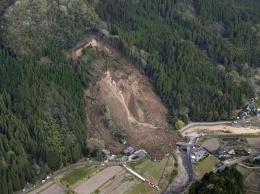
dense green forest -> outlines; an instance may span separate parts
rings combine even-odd
[[[174,125],[181,120],[187,123],[189,119],[193,121],[208,121],[232,119],[235,115],[235,110],[239,109],[245,104],[248,97],[257,95],[256,87],[260,82],[260,77],[255,75],[260,65],[260,1],[256,0],[150,0],[137,1],[133,0],[47,0],[43,1],[33,0],[0,0],[0,193],[11,193],[24,187],[27,182],[34,183],[40,180],[48,173],[70,163],[75,162],[83,156],[88,154],[86,147],[84,102],[82,88],[87,87],[89,70],[87,64],[79,66],[78,70],[73,70],[69,62],[65,57],[66,50],[74,45],[86,34],[99,32],[105,41],[125,54],[138,65],[139,69],[151,79],[158,93],[169,109],[169,121]]]
[[[247,98],[255,95],[253,88],[248,84],[247,79],[250,73],[250,67],[259,67],[260,51],[260,2],[256,0],[250,0],[245,2],[241,0],[234,0],[230,1],[220,0],[145,0],[141,1],[101,0],[96,9],[102,19],[108,22],[111,32],[120,37],[128,55],[137,61],[154,83],[159,94],[170,109],[169,120],[174,123],[180,119],[187,122],[187,116],[194,121],[224,120],[234,118],[235,114],[234,110],[240,109],[244,105]],[[143,56],[146,51],[150,55],[146,61]]]
[[[73,70],[70,63],[65,56],[66,50],[80,40],[85,33],[103,25],[96,15],[93,7],[88,6],[84,1],[17,1],[12,5],[13,1],[0,0],[0,13],[1,19],[0,44],[0,194],[10,194],[23,188],[27,182],[35,184],[52,172],[87,155],[85,128],[86,121],[84,108],[83,89],[87,84],[86,77],[82,78],[82,75],[86,75],[87,68],[82,68],[77,71]]]
[[[189,190],[189,194],[217,194],[221,193],[224,194],[228,194],[233,193],[240,194],[244,193],[243,175],[234,167],[229,168],[227,167],[226,169],[221,172],[219,172],[215,174],[213,172],[205,174],[201,180],[194,183],[190,186]]]
[[[85,136],[85,120],[83,94],[80,80],[75,72],[73,72],[68,62],[64,61],[64,57],[61,53],[59,48],[53,48],[48,55],[51,63],[47,65],[42,63],[36,59],[31,61],[25,62],[18,61],[8,55],[5,50],[1,49],[0,54],[1,61],[0,66],[1,71],[0,76],[0,181],[1,179],[0,193],[12,193],[13,190],[22,189],[27,182],[35,183],[37,179],[45,178],[46,174],[58,169],[63,165],[77,161],[86,153]]]

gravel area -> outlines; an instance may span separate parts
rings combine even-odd
[[[184,162],[181,155],[184,154],[186,155],[188,153],[184,152],[180,152],[178,148],[176,151],[176,153],[178,161],[178,165],[179,169],[178,170],[178,174],[173,181],[163,192],[163,194],[175,194],[182,193],[182,192],[187,186],[188,181],[189,183],[189,177],[184,165],[185,161]]]

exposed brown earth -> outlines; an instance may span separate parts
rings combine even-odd
[[[202,146],[206,148],[210,151],[213,151],[218,149],[220,145],[219,144],[218,140],[216,138],[213,138],[209,139],[203,142]]]
[[[245,182],[245,186],[246,188],[251,190],[258,191],[260,190],[260,172],[252,171],[254,172],[251,172],[249,176],[246,178]]]
[[[260,148],[260,138],[248,138],[246,139],[248,143],[248,144],[255,148]]]
[[[236,169],[244,176],[248,174],[249,170],[246,168],[242,167],[238,165],[237,167],[236,165]]]
[[[136,184],[138,181],[134,176],[128,173],[125,173],[115,179],[110,185],[101,191],[100,190],[100,194],[106,194],[111,193],[118,194],[122,194],[124,193]]]
[[[104,120],[109,117],[113,124],[113,128],[126,136],[127,144],[139,149],[141,148],[146,150],[152,159],[160,159],[168,152],[175,150],[175,143],[181,139],[180,135],[172,130],[166,120],[167,110],[159,98],[153,90],[153,88],[147,77],[141,74],[131,62],[126,59],[126,57],[117,51],[110,48],[103,43],[94,39],[90,39],[85,45],[91,45],[105,51],[108,56],[99,60],[94,65],[94,76],[89,86],[84,92],[87,103],[87,139],[92,137],[104,140],[106,148],[115,153],[119,153],[123,150],[124,146],[111,134],[111,130],[105,127]],[[74,59],[81,57],[83,48],[87,46],[81,45],[78,50],[74,48],[67,53]],[[120,70],[116,70],[113,66],[108,65],[114,63],[110,61],[116,61],[120,66]],[[107,108],[106,117],[100,113],[102,106]]]

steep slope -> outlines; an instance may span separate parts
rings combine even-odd
[[[259,95],[252,84],[248,84],[248,79],[255,71],[250,71],[250,67],[254,68],[260,65],[259,57],[260,51],[260,25],[259,14],[260,4],[258,0],[245,1],[239,0],[226,1],[220,0],[150,0],[137,1],[133,0],[126,1],[116,0],[100,0],[96,8],[100,18],[107,22],[110,27],[112,34],[120,37],[121,42],[124,46],[125,53],[139,62],[146,73],[155,83],[158,93],[170,110],[171,123],[176,124],[180,120],[187,122],[187,116],[193,121],[204,121],[227,120],[235,118],[237,109],[241,109],[245,104],[246,100],[252,96]],[[144,49],[150,55],[146,61],[142,54]]]
[[[147,77],[141,74],[131,62],[125,59],[123,55],[103,44],[103,42],[92,39],[84,45],[70,51],[71,57],[77,58],[76,56],[83,58],[87,55],[82,56],[83,50],[87,45],[97,47],[102,50],[97,52],[97,48],[90,49],[95,53],[99,53],[97,58],[92,62],[91,66],[92,78],[88,88],[84,92],[87,102],[87,139],[92,137],[104,140],[106,148],[110,149],[113,153],[118,153],[122,151],[124,146],[118,141],[126,140],[128,145],[147,150],[149,155],[155,159],[159,159],[167,153],[171,151],[175,148],[175,142],[180,139],[179,133],[172,131],[166,119],[168,111],[162,103],[160,99],[153,90],[153,88]],[[102,52],[103,57],[99,56]]]

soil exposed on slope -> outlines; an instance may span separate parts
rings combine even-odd
[[[127,145],[130,145],[137,149],[145,149],[151,157],[153,159],[160,159],[168,152],[175,150],[175,143],[182,138],[180,136],[177,132],[169,129],[170,127],[166,120],[167,110],[162,103],[160,99],[155,93],[147,77],[143,75],[125,58],[123,58],[121,53],[107,47],[104,49],[104,43],[95,40],[95,46],[102,45],[101,49],[114,58],[113,60],[120,63],[120,68],[117,70],[112,66],[107,65],[104,71],[97,76],[97,74],[89,86],[84,92],[87,103],[87,138],[95,137],[104,141],[106,148],[117,154],[123,150],[125,145],[121,144],[112,134],[111,128],[116,129],[116,131],[126,136]],[[106,111],[105,116],[102,110],[105,106]],[[101,65],[100,60],[99,63],[93,64],[93,66]],[[109,120],[109,128],[105,123]],[[110,63],[107,61],[103,61],[102,64]]]

